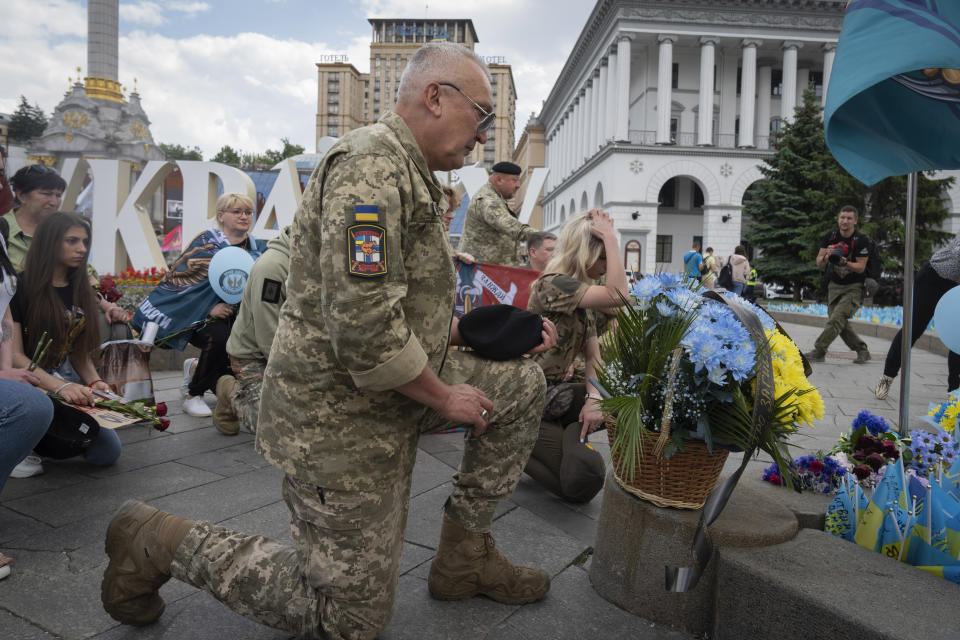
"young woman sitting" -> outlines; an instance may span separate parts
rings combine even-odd
[[[95,320],[96,304],[94,292],[87,277],[86,266],[90,245],[90,224],[82,217],[73,213],[55,212],[47,216],[38,226],[25,260],[25,268],[10,306],[13,322],[13,367],[28,368],[31,360],[27,353],[34,354],[44,332],[52,341],[34,372],[40,389],[59,396],[70,403],[93,406],[95,389],[110,392],[110,387],[100,379],[91,356],[99,345],[99,334]],[[83,454],[84,460],[97,466],[108,466],[116,461],[121,451],[121,442],[112,429],[100,429],[98,437]]]
[[[527,309],[551,320],[557,326],[558,342],[554,348],[533,357],[543,369],[547,383],[547,398],[538,438],[525,471],[552,492],[569,501],[587,502],[602,488],[605,470],[602,456],[587,443],[588,434],[601,427],[602,415],[599,404],[600,396],[589,381],[600,356],[595,311],[608,311],[621,305],[620,294],[628,295],[627,277],[620,263],[620,252],[612,221],[608,213],[601,210],[593,210],[566,223],[562,233],[558,252],[532,286]],[[567,371],[579,353],[585,358],[585,383],[566,383]],[[605,274],[607,279],[604,286],[596,284]],[[612,268],[608,270],[608,255]]]

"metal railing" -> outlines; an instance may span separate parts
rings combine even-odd
[[[670,142],[665,145],[657,143],[657,132],[650,130],[629,130],[629,143],[646,146],[663,146],[672,145],[680,147],[693,147],[697,146],[698,133],[694,132],[673,132]],[[712,142],[713,147],[730,149],[737,148],[737,134],[721,134],[713,131]],[[754,148],[762,150],[770,149],[770,136],[754,136]]]

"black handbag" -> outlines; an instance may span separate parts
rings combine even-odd
[[[46,433],[33,450],[40,456],[55,459],[64,459],[73,457],[83,454],[97,438],[99,434],[100,427],[94,417],[71,406],[63,404],[57,400],[53,400],[54,410],[54,416]]]

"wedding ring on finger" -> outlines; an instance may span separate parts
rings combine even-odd
[[[485,409],[481,409],[480,414],[482,419],[485,421],[488,419],[489,412]]]

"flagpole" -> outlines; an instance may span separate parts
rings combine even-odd
[[[901,365],[900,398],[898,431],[901,435],[907,433],[909,428],[910,361],[912,342],[912,321],[914,286],[914,266],[915,244],[914,240],[918,185],[918,172],[913,172],[907,175],[907,205],[905,218],[903,287],[901,341]]]

